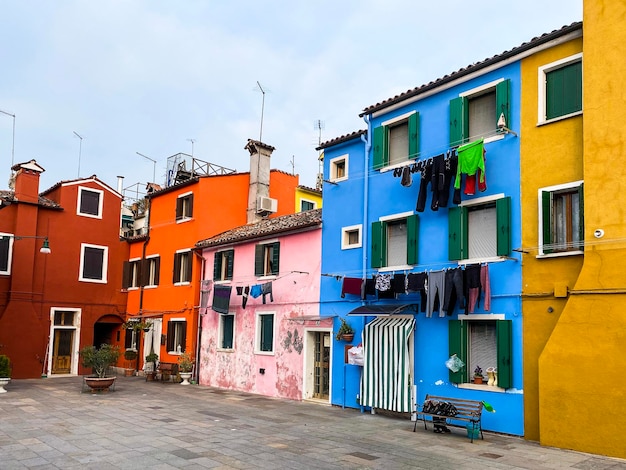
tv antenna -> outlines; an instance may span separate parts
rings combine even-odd
[[[191,142],[191,155],[193,158],[194,154],[194,144],[196,141],[195,139],[191,138],[190,138],[186,140],[190,142]]]
[[[324,121],[317,119],[319,120],[315,120],[314,125],[314,127],[317,131],[318,129],[318,146],[321,145],[321,139],[322,131],[325,127],[325,125]]]
[[[79,146],[78,165],[78,170],[77,177],[80,178],[80,165],[82,150],[82,143],[83,137],[80,135],[75,131],[73,131],[73,134],[80,139]]]
[[[292,158],[290,162],[292,167],[292,174],[295,175],[295,155],[292,155]]]
[[[263,124],[264,108],[265,92],[258,80],[256,83],[257,83],[258,87],[262,94],[262,106],[261,115],[260,128],[260,132],[259,141],[262,142],[262,130]]]

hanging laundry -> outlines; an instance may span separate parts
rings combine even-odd
[[[345,298],[345,294],[362,295],[362,288],[363,280],[359,278],[344,277],[343,280],[341,295],[341,298]]]
[[[407,291],[406,286],[406,274],[395,274],[391,281],[391,290],[396,294],[406,294]]]
[[[220,285],[214,285],[214,292],[212,308],[215,311],[222,314],[228,314],[229,312],[230,295],[231,295],[232,286]]]
[[[366,281],[362,284],[362,288],[361,299],[365,300],[367,295],[376,295],[376,282],[375,278],[369,278],[365,280]]]
[[[423,212],[425,208],[427,196],[427,188],[432,179],[432,171],[433,167],[432,162],[430,164],[426,163],[423,168],[421,174],[420,180],[420,184],[416,206],[416,212]]]
[[[395,298],[395,294],[391,289],[391,284],[392,274],[378,274],[376,277],[376,288],[379,300],[380,299]]]
[[[236,286],[236,294],[239,296],[243,295],[243,286]]]
[[[427,307],[426,316],[431,317],[434,311],[439,311],[439,316],[444,318],[445,314],[442,308],[445,295],[445,272],[442,270],[428,273]]]
[[[461,175],[475,175],[480,168],[479,180],[481,183],[485,183],[485,170],[484,147],[483,139],[479,139],[479,140],[463,145],[457,149],[458,158],[458,162],[455,182],[454,186],[456,190],[461,187]]]
[[[405,187],[409,187],[412,185],[412,181],[411,170],[408,166],[405,166],[402,170],[402,174],[401,185]]]
[[[466,300],[465,297],[464,274],[461,267],[447,270],[445,274],[445,294],[443,306],[443,311],[447,313],[447,315],[451,315],[458,300],[460,309],[465,309]]]
[[[482,290],[484,294],[484,302],[483,306],[485,311],[490,311],[491,294],[490,287],[489,270],[489,266],[490,265],[486,264],[481,267],[480,275]]]
[[[246,307],[247,301],[249,296],[250,288],[249,286],[245,286],[243,290],[242,299],[242,308],[245,309]]]
[[[416,292],[420,294],[420,298],[421,302],[420,307],[421,312],[426,312],[427,298],[427,278],[428,276],[426,272],[420,273],[412,273],[407,276],[407,292],[411,293]]]
[[[261,285],[262,295],[262,303],[266,305],[266,297],[269,293],[270,301],[272,302],[274,301],[273,297],[272,286],[272,282],[267,282]]]
[[[474,313],[474,310],[479,299],[481,287],[480,278],[480,274],[481,268],[479,264],[465,266],[465,281],[468,294],[467,308],[465,314]]]
[[[250,290],[250,296],[254,298],[257,298],[262,295],[262,286],[259,284],[255,285],[253,285]]]

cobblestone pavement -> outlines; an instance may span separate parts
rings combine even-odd
[[[104,394],[83,393],[81,377],[12,380],[6,388],[9,392],[0,395],[0,469],[171,469],[176,468],[257,469],[514,469],[612,469],[626,469],[626,460],[616,459],[540,446],[522,439],[485,432],[485,439],[470,443],[464,428],[453,428],[450,434],[436,434],[419,426],[414,434],[411,421],[307,402],[296,402],[194,385],[189,386],[146,381],[139,377],[118,377],[114,391]]]

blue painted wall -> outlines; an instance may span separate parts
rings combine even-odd
[[[448,208],[453,206],[451,190],[449,206],[435,212],[430,210],[431,193],[430,188],[425,212],[415,212],[419,183],[419,173],[414,173],[411,187],[403,187],[391,171],[372,170],[372,150],[366,155],[367,143],[359,136],[325,148],[324,179],[329,180],[330,161],[337,156],[348,155],[348,179],[337,184],[325,184],[323,191],[321,310],[323,315],[344,316],[357,332],[350,346],[360,344],[363,325],[375,317],[346,317],[351,310],[363,304],[358,296],[341,297],[342,277],[370,277],[379,271],[370,267],[371,223],[383,216],[406,212],[417,213],[420,219],[418,262],[409,272],[419,272],[457,266],[457,262],[448,261]],[[483,429],[518,435],[523,435],[521,280],[521,262],[519,253],[511,252],[509,259],[489,264],[492,300],[491,310],[484,313],[482,301],[474,313],[503,314],[513,325],[513,387],[503,392],[483,387],[479,390],[459,387],[450,383],[445,362],[448,358],[448,321],[465,315],[457,307],[451,316],[439,318],[437,312],[429,319],[422,313],[415,314],[416,326],[414,337],[414,381],[417,391],[417,401],[421,403],[427,393],[488,401],[498,413],[483,413]],[[449,101],[461,93],[502,78],[510,80],[510,115],[507,127],[518,132],[520,109],[520,63],[513,63],[431,95],[389,112],[371,118],[370,132],[363,137],[372,136],[372,130],[383,122],[416,109],[420,115],[420,160],[444,153],[449,147]],[[486,144],[487,191],[471,196],[462,195],[462,201],[503,193],[511,198],[511,228],[513,248],[521,246],[519,138],[509,133],[504,138]],[[333,337],[331,402],[336,405],[357,408],[361,367],[344,364],[344,350],[347,344]],[[363,224],[363,244],[361,248],[341,250],[342,227]],[[397,300],[381,301],[391,303],[419,303],[419,295],[400,295]],[[335,318],[335,332],[339,326],[339,319]],[[373,297],[368,297],[368,303],[376,302]]]

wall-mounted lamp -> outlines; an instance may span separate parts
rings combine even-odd
[[[518,134],[506,127],[506,119],[504,113],[501,113],[497,123],[497,126],[498,130],[508,133],[510,133],[518,137]]]
[[[43,239],[42,246],[39,251],[44,254],[51,254],[51,249],[50,249],[48,237],[44,236],[24,236],[4,235],[0,235],[0,239],[11,238],[15,240],[19,240],[27,238],[38,239]]]

